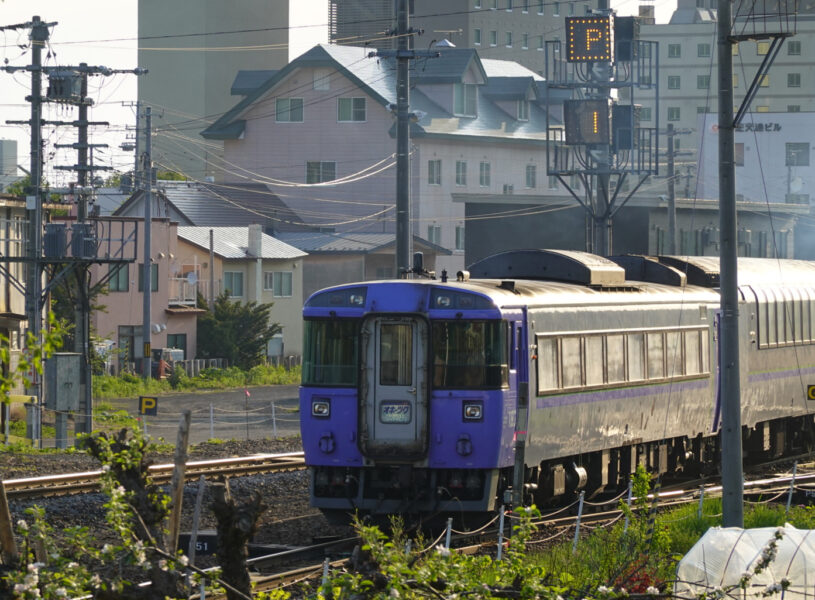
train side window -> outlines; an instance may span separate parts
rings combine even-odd
[[[700,342],[701,344],[701,365],[702,373],[710,373],[710,340],[709,335],[706,331],[704,332],[700,332],[701,338]]]
[[[687,375],[696,375],[702,373],[701,358],[701,332],[697,330],[684,331],[685,345],[685,362]]]
[[[413,360],[413,330],[411,324],[400,324],[382,323],[380,331],[380,385],[387,386],[412,386]]]
[[[645,379],[644,339],[645,333],[635,333],[627,335],[628,349],[627,355],[628,359],[628,381],[640,381]]]
[[[666,354],[668,369],[668,377],[674,377],[685,375],[682,344],[682,337],[680,331],[668,331],[666,334]]]
[[[558,372],[557,367],[558,363],[557,338],[538,338],[537,343],[537,351],[538,393],[558,389]]]
[[[606,335],[607,377],[609,383],[617,383],[625,381],[625,352],[624,337],[622,334]]]
[[[509,351],[509,370],[517,370],[517,353],[519,345],[518,341],[518,337],[520,333],[520,329],[516,328],[516,324],[510,321],[509,326],[508,335],[509,345],[508,343]]]
[[[585,357],[584,361],[586,372],[586,385],[601,385],[604,383],[603,354],[603,337],[599,334],[585,337]]]
[[[578,387],[582,385],[582,376],[581,349],[580,338],[576,336],[562,337],[561,344],[562,384],[563,388],[567,388]]]
[[[648,379],[659,379],[665,377],[664,362],[664,341],[662,332],[649,332],[646,337],[647,341],[647,355]]]

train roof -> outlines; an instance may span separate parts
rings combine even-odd
[[[342,287],[370,285],[376,283],[426,285],[444,285],[485,295],[498,307],[527,306],[550,306],[628,304],[694,303],[707,304],[719,302],[719,259],[715,257],[642,256],[628,255],[605,258],[584,252],[559,250],[524,250],[501,253],[474,263],[468,271],[459,272],[455,278],[398,280],[383,282],[361,282]],[[782,259],[739,258],[738,280],[742,298],[754,296],[747,289],[795,288],[808,290],[805,295],[815,299],[815,262]]]

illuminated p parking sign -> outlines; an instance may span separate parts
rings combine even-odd
[[[605,16],[566,17],[567,43],[567,62],[584,62],[599,61],[612,62],[614,58],[613,47],[613,15]]]

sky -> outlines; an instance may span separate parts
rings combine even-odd
[[[35,14],[47,22],[58,22],[51,30],[50,44],[43,52],[43,63],[48,66],[87,64],[118,69],[132,69],[137,67],[137,0],[0,0],[0,27],[29,22]],[[118,146],[132,139],[135,122],[135,110],[131,105],[137,100],[137,76],[130,74],[118,74],[107,77],[95,76],[89,79],[89,96],[95,102],[90,112],[91,121],[108,121],[108,127],[91,127],[89,131],[90,143],[110,145],[94,150],[94,164],[108,166],[121,171],[131,169],[134,155],[121,150]],[[27,125],[7,125],[6,120],[30,120],[30,105],[24,100],[30,93],[30,77],[27,72],[7,73],[0,70],[0,139],[16,139],[18,144],[18,164],[29,169],[30,132]],[[43,138],[46,143],[46,175],[53,186],[61,187],[76,179],[73,172],[52,170],[54,165],[73,165],[76,161],[75,151],[53,149],[54,144],[69,144],[75,140],[75,128],[48,125],[43,130]],[[21,66],[30,64],[31,56],[28,50],[28,30],[0,30],[0,49],[4,65]],[[291,0],[293,25],[315,24],[314,20],[324,20],[326,0]],[[70,121],[76,118],[76,109],[46,104],[42,117],[47,120]],[[295,57],[315,44],[325,40],[325,29],[315,28],[314,39],[302,38],[301,47],[290,47],[290,58]],[[657,22],[668,22],[677,0],[652,0],[656,8]],[[612,0],[612,5],[620,15],[637,15],[640,0]],[[274,3],[287,0],[268,0]]]

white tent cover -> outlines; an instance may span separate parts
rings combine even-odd
[[[678,565],[674,593],[678,598],[696,598],[705,593],[711,598],[727,595],[737,599],[771,597],[787,600],[815,600],[815,530],[800,530],[788,524],[783,527],[774,527],[750,529],[711,527],[681,560]],[[762,561],[762,556],[776,537],[777,532],[783,536],[776,543],[776,557],[759,573],[755,573],[755,569]],[[751,573],[747,587],[744,591],[739,586],[739,581]],[[789,587],[783,593],[778,586],[784,580],[789,581]]]

